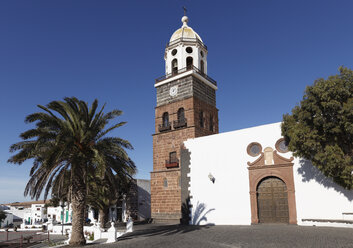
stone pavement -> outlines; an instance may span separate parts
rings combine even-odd
[[[349,228],[315,227],[311,227],[290,225],[278,225],[274,224],[270,225],[234,226],[191,226],[169,225],[146,224],[134,226],[135,231],[120,238],[118,242],[111,244],[87,245],[88,248],[114,248],[112,247],[127,248],[131,247],[138,248],[160,247],[173,248],[185,248],[192,247],[209,248],[207,247],[224,248],[253,247],[277,247],[282,248],[305,247],[316,247],[320,248],[331,247],[335,248],[342,247],[353,247],[353,230]]]

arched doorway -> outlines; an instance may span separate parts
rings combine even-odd
[[[280,179],[276,177],[267,177],[260,181],[257,187],[257,195],[258,217],[259,223],[289,223],[288,194],[286,184]]]

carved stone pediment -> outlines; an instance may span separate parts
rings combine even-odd
[[[264,150],[259,153],[260,155],[255,161],[251,162],[247,162],[248,166],[250,167],[254,166],[258,166],[277,165],[289,164],[295,159],[292,157],[288,158],[282,157],[284,156],[279,155],[277,150],[272,150],[274,149],[270,147],[266,147]],[[249,145],[249,146],[255,143],[256,142],[254,142]]]

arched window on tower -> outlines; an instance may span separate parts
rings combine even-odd
[[[165,131],[167,131],[171,129],[171,126],[169,120],[169,116],[168,112],[164,112],[166,113],[163,113],[162,118],[162,124],[159,125],[159,130],[160,132]]]
[[[202,59],[200,63],[200,67],[201,73],[205,74],[203,73],[205,73],[204,70],[204,62]]]
[[[212,131],[213,133],[214,129],[213,120],[213,116],[211,115],[210,114],[209,121],[209,127],[210,131]]]
[[[200,111],[199,116],[199,121],[200,127],[202,127],[203,129],[204,125],[204,116],[203,111]]]
[[[186,60],[187,69],[192,69],[193,63],[193,58],[191,57],[187,57]]]
[[[178,70],[178,63],[177,59],[173,59],[172,62],[172,74],[177,74]]]
[[[179,108],[177,115],[178,115],[178,121],[183,121],[185,119],[184,108]]]
[[[184,108],[179,108],[177,114],[177,120],[173,122],[174,129],[185,127],[187,126],[187,122],[185,117]]]
[[[163,115],[162,120],[163,118],[163,126],[165,127],[169,125],[169,116],[168,112],[165,112]]]

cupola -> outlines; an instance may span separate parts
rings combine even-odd
[[[196,69],[202,74],[207,75],[207,48],[204,44],[201,38],[188,24],[189,18],[184,15],[181,20],[182,22],[182,27],[176,30],[171,37],[166,47],[165,52],[165,65],[166,75],[175,74],[192,69]]]

